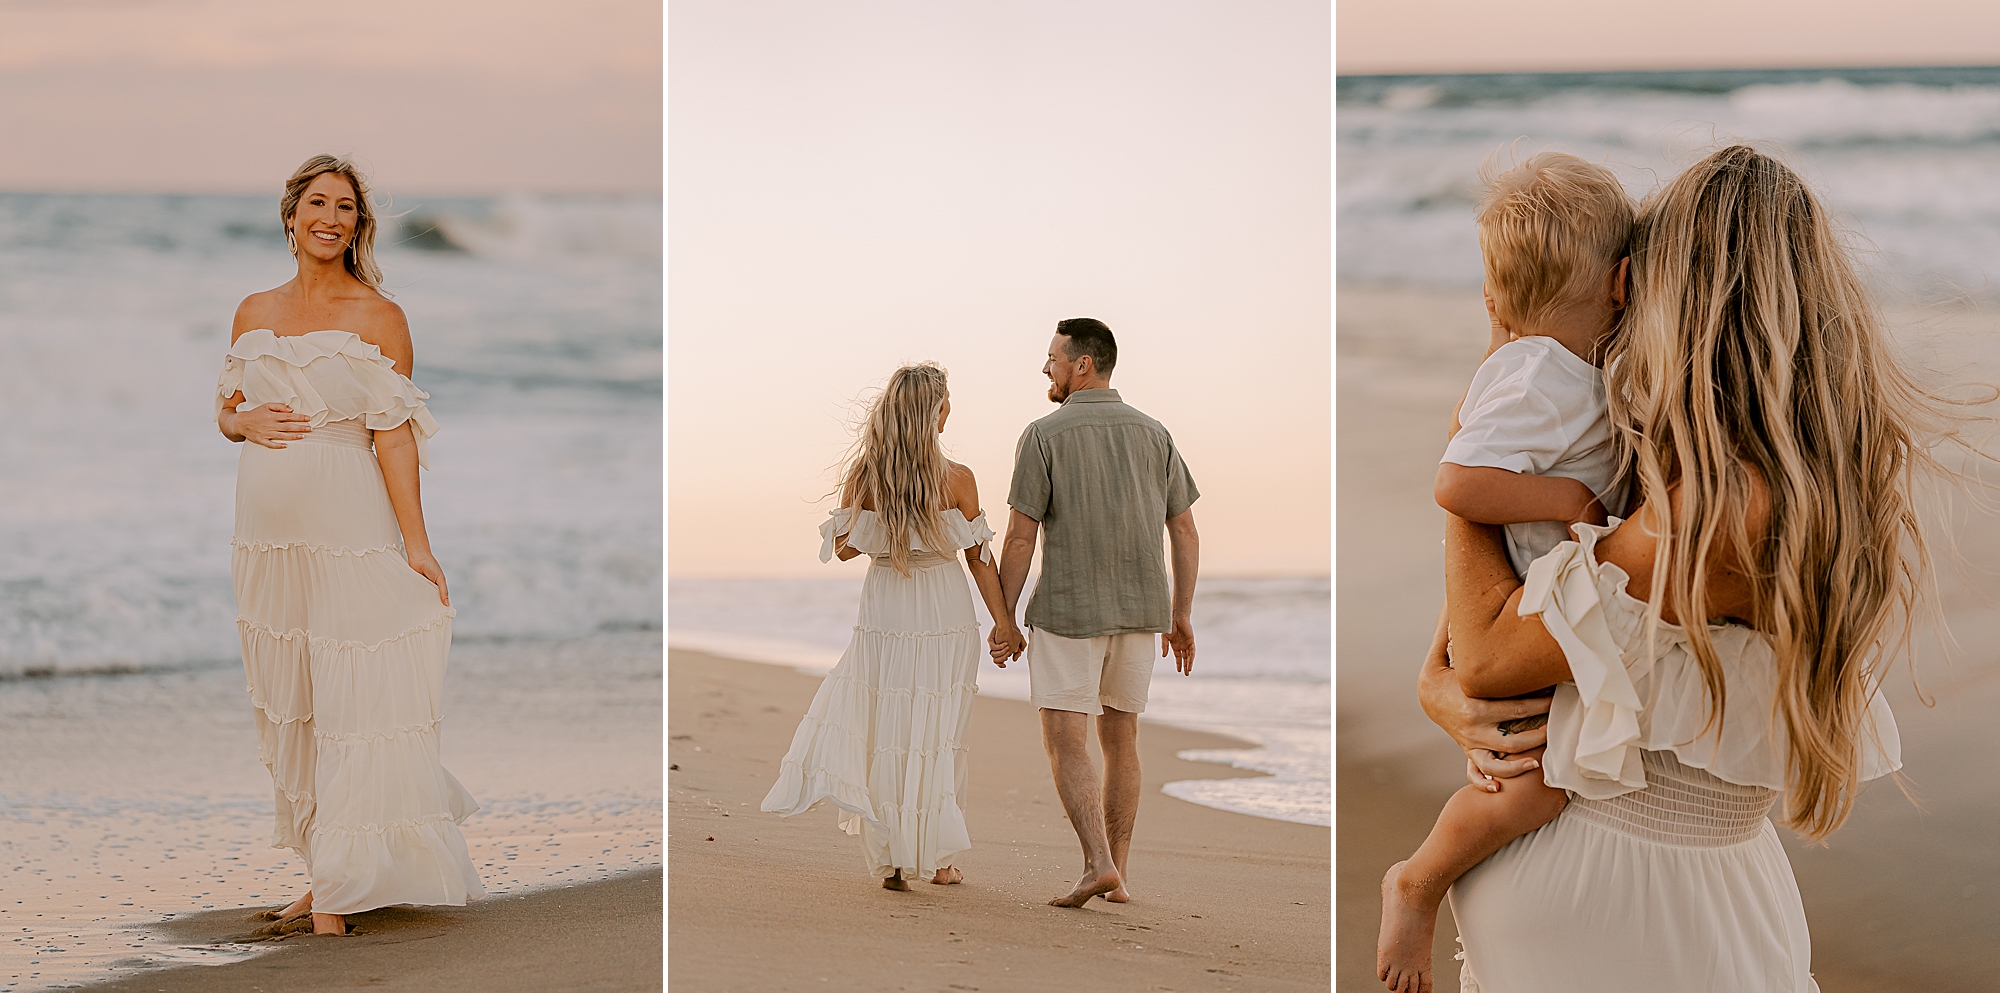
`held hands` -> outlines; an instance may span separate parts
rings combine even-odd
[[[1191,674],[1195,656],[1195,642],[1190,618],[1183,616],[1176,616],[1173,621],[1171,630],[1161,635],[1161,658],[1166,657],[1171,652],[1175,659],[1177,672],[1186,675]]]
[[[1025,636],[1011,619],[997,621],[988,638],[990,654],[996,666],[1004,669],[1008,662],[1019,658],[1025,650],[1027,643]]]
[[[245,440],[273,449],[286,449],[286,442],[300,440],[311,431],[308,416],[294,412],[287,404],[273,402],[233,413],[233,424],[224,425]],[[232,416],[225,411],[225,418]]]
[[[438,587],[440,600],[446,607],[450,605],[446,580],[443,572],[434,555],[427,551],[415,551],[408,554],[408,564],[415,571]]]

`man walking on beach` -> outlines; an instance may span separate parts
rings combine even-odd
[[[1161,658],[1171,650],[1179,673],[1191,673],[1195,650],[1190,613],[1198,563],[1198,538],[1190,506],[1200,495],[1166,428],[1123,402],[1109,383],[1117,358],[1111,329],[1092,318],[1059,321],[1043,370],[1051,382],[1047,397],[1062,408],[1030,424],[1019,442],[1008,502],[1012,508],[999,569],[1006,608],[1015,611],[1041,533],[1044,555],[1041,575],[1026,611],[1026,644],[989,637],[992,654],[999,663],[1025,653],[1056,789],[1085,855],[1084,872],[1073,890],[1049,903],[1075,908],[1100,895],[1120,904],[1130,898],[1124,883],[1128,851],[1141,791],[1137,717],[1145,708],[1153,665],[1153,635],[1159,633]],[[1094,714],[1106,764],[1101,782],[1087,751],[1089,723]],[[1161,534],[1171,538],[1173,582],[1169,596]]]

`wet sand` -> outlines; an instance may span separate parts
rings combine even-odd
[[[270,943],[269,953],[225,965],[159,970],[87,988],[100,993],[249,993],[359,988],[386,993],[436,993],[440,991],[494,991],[498,993],[542,993],[546,991],[637,991],[661,989],[661,869],[626,869],[613,879],[518,896],[495,897],[460,907],[393,907],[348,917],[354,933],[346,937],[295,935]],[[158,928],[185,946],[259,940],[252,932],[264,923],[238,907],[178,918]]]
[[[968,818],[974,848],[956,861],[967,877],[959,886],[916,885],[908,894],[884,891],[862,863],[858,841],[839,832],[830,808],[786,819],[757,810],[818,681],[795,670],[669,649],[669,784],[669,984],[685,991],[878,990],[1038,991],[1062,987],[1116,990],[1324,990],[1330,978],[1330,835],[1328,829],[1236,814],[1179,801],[1158,792],[1165,781],[1241,777],[1239,770],[1174,757],[1187,749],[1243,747],[1232,739],[1148,723],[1140,732],[1146,784],[1130,859],[1134,902],[1064,911],[1044,904],[1071,886],[1082,858],[1055,796],[1034,713],[1025,703],[982,696],[973,707]]]
[[[1372,975],[1381,873],[1419,845],[1447,796],[1462,783],[1463,758],[1416,704],[1414,680],[1442,599],[1441,513],[1429,498],[1448,417],[1483,353],[1486,320],[1479,292],[1343,286],[1338,299],[1338,425],[1337,700],[1338,892],[1336,989],[1357,992],[1382,988]],[[2000,771],[1987,744],[2000,701],[2000,579],[1941,567],[1942,603],[1959,648],[1948,661],[1934,646],[1922,646],[1917,674],[1938,705],[1924,708],[1901,669],[1886,683],[1902,734],[1906,777],[1922,801],[1915,807],[1887,779],[1870,785],[1849,823],[1822,847],[1806,847],[1783,828],[1814,939],[1813,972],[1825,991],[1987,990],[2000,975],[1990,956],[2000,925],[2000,848],[1992,843],[1992,824],[2000,818]],[[1930,339],[1913,353],[1961,378],[2000,381],[2000,313],[1991,310],[1902,307],[1888,315],[1893,326],[1920,328]],[[1973,515],[1953,526],[1960,558],[1990,571],[2000,560],[2000,518]],[[1442,988],[1451,988],[1457,974],[1448,909],[1441,922],[1436,959]]]
[[[235,961],[255,951],[230,945],[208,950],[186,948],[162,920],[184,921],[205,911],[245,913],[289,903],[307,884],[303,863],[292,851],[269,848],[273,813],[269,776],[261,765],[240,663],[186,670],[0,681],[0,910],[0,993],[58,988],[194,962]],[[461,826],[472,858],[492,898],[502,899],[661,865],[661,634],[655,630],[568,641],[456,644],[446,687],[443,763],[472,790],[483,807]]]

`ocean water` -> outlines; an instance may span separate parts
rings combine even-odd
[[[1635,196],[1647,193],[1705,154],[1739,140],[1780,156],[1814,185],[1842,221],[1879,289],[1924,300],[1965,298],[1988,303],[2000,296],[2000,68],[1909,69],[1731,71],[1340,77],[1336,83],[1337,271],[1340,280],[1477,287],[1482,273],[1472,218],[1479,164],[1498,152],[1502,163],[1543,150],[1565,150],[1611,166]]]
[[[237,449],[213,427],[213,392],[235,307],[244,295],[283,283],[292,273],[272,197],[0,194],[0,449],[0,675],[142,670],[223,662],[237,656],[228,554]],[[659,629],[662,369],[659,199],[400,199],[378,244],[387,287],[411,318],[417,382],[442,426],[423,485],[428,525],[459,611],[454,631],[465,638],[571,638],[597,631]]]
[[[1331,825],[1331,582],[1322,578],[1203,578],[1197,585],[1193,615],[1198,654],[1193,675],[1180,676],[1170,658],[1156,661],[1147,718],[1233,736],[1256,744],[1255,749],[1186,751],[1181,757],[1267,773],[1262,777],[1168,783],[1163,791],[1186,801],[1257,816],[1316,825]],[[854,565],[839,579],[669,579],[668,645],[797,667],[814,674],[830,671],[846,646],[855,622],[863,568]],[[1026,667],[1016,663],[1003,670],[982,662],[978,678],[979,692],[1024,701],[1029,695]],[[973,597],[981,627],[991,626],[983,605]]]
[[[214,389],[237,301],[292,275],[272,197],[0,194],[0,503],[0,932],[0,993],[57,987],[164,965],[238,960],[255,947],[174,948],[147,927],[163,917],[211,908],[275,905],[298,894],[304,868],[292,853],[268,848],[273,804],[244,691],[229,567],[237,448],[214,429]],[[443,735],[445,763],[484,805],[463,829],[490,891],[508,894],[661,863],[661,357],[661,201],[657,198],[397,198],[377,245],[387,287],[411,318],[417,381],[441,425],[422,484],[427,524],[458,608]]]

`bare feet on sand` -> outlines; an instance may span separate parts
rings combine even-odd
[[[1123,883],[1121,875],[1121,882],[1115,889],[1097,895],[1111,903],[1117,903],[1121,904],[1129,902],[1131,897],[1128,887]]]
[[[1403,869],[1408,862],[1399,862],[1388,870],[1381,885],[1383,906],[1377,952],[1378,976],[1388,989],[1400,993],[1432,993],[1434,982],[1431,957],[1436,919],[1435,904],[1427,912],[1418,897],[1401,886]]]
[[[312,905],[312,894],[309,890],[305,895],[282,909],[265,911],[255,915],[258,919],[274,921],[282,921],[289,920],[309,912]]]
[[[1049,905],[1058,907],[1073,908],[1081,907],[1094,897],[1108,894],[1120,887],[1121,879],[1115,868],[1096,873],[1086,870],[1082,879],[1070,893],[1049,901]]]
[[[900,892],[908,892],[910,888],[909,884],[902,877],[900,868],[891,876],[883,879],[883,888]]]
[[[962,882],[963,878],[962,872],[953,866],[945,866],[938,869],[934,877],[930,880],[933,884],[942,885],[958,884]]]
[[[346,935],[348,931],[344,919],[341,915],[312,913],[314,935]]]

